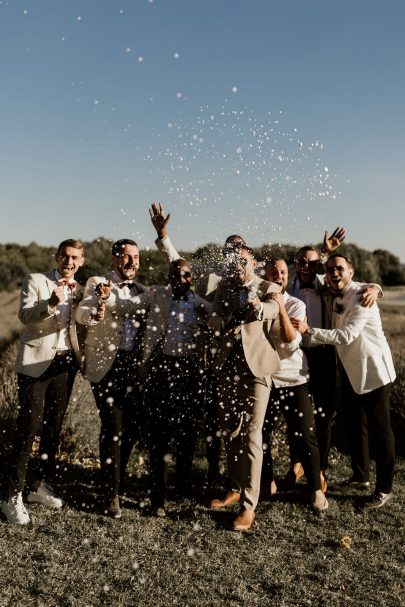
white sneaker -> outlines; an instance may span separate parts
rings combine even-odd
[[[30,518],[26,509],[24,505],[21,491],[16,495],[11,497],[7,502],[3,501],[1,507],[3,513],[7,519],[9,523],[14,524],[26,525],[30,522]]]
[[[55,496],[52,488],[43,480],[36,491],[31,491],[27,497],[27,501],[33,503],[39,503],[47,507],[52,508],[60,508],[64,505],[62,499]]]
[[[383,506],[394,497],[392,492],[388,493],[384,493],[378,492],[379,493],[374,493],[370,501],[365,504],[366,509],[375,509],[379,508]]]

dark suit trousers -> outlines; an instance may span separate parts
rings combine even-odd
[[[199,424],[201,420],[203,393],[203,388],[197,361],[194,357],[173,357],[160,354],[152,359],[148,367],[147,378],[145,386],[149,439],[151,483],[151,499],[153,504],[158,506],[163,504],[165,492],[167,463],[170,459],[170,442],[174,439],[176,455],[175,480],[175,488],[178,493],[187,493],[192,483],[192,466]]]
[[[19,408],[9,475],[8,498],[22,491],[24,487],[28,463],[30,456],[35,436],[40,435],[41,439],[38,457],[34,460],[33,475],[34,480],[49,479],[55,470],[55,461],[63,419],[68,404],[74,381],[78,368],[77,361],[72,351],[68,355],[55,357],[47,371],[38,378],[18,374],[18,386]]]
[[[395,459],[395,445],[390,416],[390,399],[391,383],[361,395],[354,392],[346,373],[342,366],[341,370],[342,386],[342,402],[349,442],[352,462],[353,480],[364,482],[369,481],[369,437],[371,441],[376,463],[376,492],[390,493],[392,489]]]
[[[120,483],[123,478],[133,446],[139,440],[143,407],[143,401],[139,378],[139,362],[133,351],[118,350],[117,354],[112,366],[105,376],[97,383],[92,383],[91,385],[101,421],[100,442],[100,457],[103,489],[107,500],[120,493]]]
[[[218,378],[214,373],[208,370],[207,374],[205,406],[204,408],[205,418],[206,455],[208,463],[208,482],[212,483],[218,480],[221,451],[221,439],[222,433],[218,410]]]
[[[290,445],[294,444],[300,461],[304,469],[310,490],[315,491],[321,489],[320,478],[320,462],[319,451],[316,437],[313,407],[308,390],[308,383],[290,387],[272,388],[263,431],[263,440],[267,444],[267,448],[264,452],[261,483],[266,484],[273,480],[273,462],[271,452],[271,432],[280,413],[284,414],[287,424],[287,432]]]
[[[330,345],[323,345],[304,349],[308,361],[310,377],[309,380],[309,388],[313,398],[315,414],[315,420],[316,434],[320,456],[320,464],[321,470],[326,471],[328,467],[328,459],[331,441],[331,424],[336,407],[335,400],[336,374],[336,356],[335,347]]]

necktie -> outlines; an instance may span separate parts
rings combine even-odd
[[[303,284],[299,284],[299,289],[316,289],[315,284],[312,283],[307,285]]]

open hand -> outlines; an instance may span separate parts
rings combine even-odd
[[[149,212],[153,226],[154,226],[159,238],[162,239],[167,236],[167,231],[166,227],[168,222],[170,218],[170,213],[168,213],[166,217],[164,216],[163,205],[160,203],[152,203]]]
[[[323,243],[323,251],[329,254],[336,250],[341,244],[345,237],[346,233],[345,228],[341,227],[337,227],[329,237],[327,230],[325,233]]]

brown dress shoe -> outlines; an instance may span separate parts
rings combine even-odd
[[[277,493],[277,485],[276,483],[273,479],[271,482],[266,484],[267,485],[262,485],[260,493],[261,497],[265,498],[269,498],[273,496]]]
[[[300,462],[291,467],[284,479],[282,484],[285,490],[292,489],[297,482],[304,476],[304,471],[303,467]]]
[[[104,512],[110,517],[117,519],[121,518],[122,514],[121,510],[118,496],[113,496],[109,502],[107,502]]]
[[[218,499],[213,499],[210,503],[210,508],[216,510],[214,509],[219,509],[230,506],[239,502],[240,500],[240,493],[233,491],[229,491],[223,500]]]
[[[244,531],[250,529],[254,521],[256,516],[255,512],[251,509],[243,509],[239,514],[234,520],[232,524],[231,529],[235,531]]]

